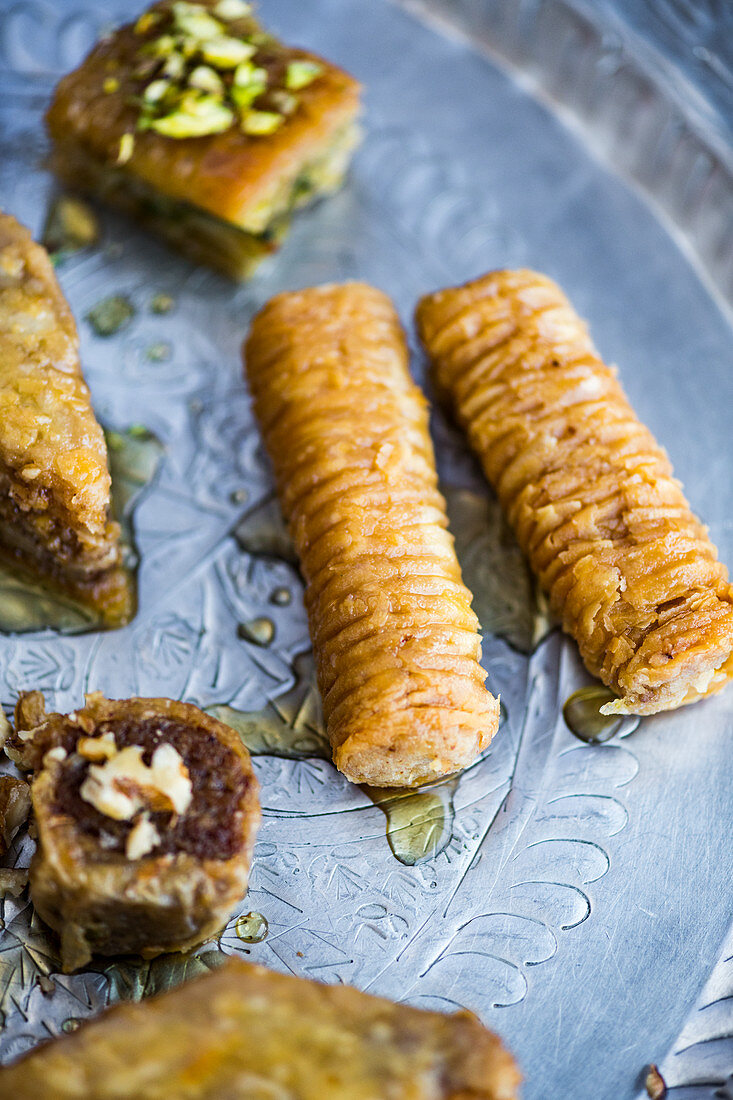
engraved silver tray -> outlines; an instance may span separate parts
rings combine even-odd
[[[625,1100],[642,1095],[646,1063],[659,1063],[674,1100],[733,1098],[733,968],[730,740],[733,730],[733,690],[688,711],[644,720],[635,733],[585,746],[564,726],[561,703],[587,680],[571,643],[552,630],[527,657],[516,640],[526,629],[531,589],[509,538],[492,535],[479,517],[497,512],[461,440],[436,410],[434,428],[441,473],[454,501],[458,540],[486,627],[485,666],[507,714],[491,754],[442,795],[430,858],[408,865],[409,830],[386,837],[387,812],[342,779],[320,753],[299,577],[287,559],[253,550],[272,487],[241,379],[239,348],[252,312],[277,290],[352,276],[375,282],[393,296],[407,325],[419,294],[497,266],[532,265],[557,278],[586,318],[607,361],[616,362],[633,403],[666,447],[724,558],[733,563],[731,302],[733,298],[733,10],[726,0],[585,0],[261,0],[264,20],[287,39],[314,47],[352,70],[365,81],[368,135],[343,193],[299,218],[284,249],[244,288],[189,265],[115,216],[102,214],[103,243],[68,259],[58,271],[80,326],[84,366],[101,420],[115,429],[144,424],[166,448],[156,476],[138,500],[134,519],[141,560],[139,615],[124,631],[60,636],[48,631],[0,638],[0,696],[7,709],[21,689],[41,688],[55,708],[71,708],[92,688],[114,696],[161,694],[256,715],[266,732],[256,763],[265,814],[245,911],[263,914],[270,932],[258,943],[245,942],[234,918],[220,938],[187,958],[111,962],[72,977],[58,976],[54,948],[23,895],[0,899],[0,1053],[5,1061],[117,999],[146,996],[241,950],[268,966],[440,1009],[467,1006],[504,1037],[525,1071],[525,1100]],[[78,62],[104,25],[135,14],[138,6],[121,0],[0,0],[0,205],[40,232],[54,185],[41,166],[46,146],[41,117],[56,77]],[[107,340],[95,335],[83,318],[100,297],[127,294],[138,310],[129,326]],[[33,843],[24,835],[14,843],[7,862],[25,866]],[[270,644],[251,642],[253,621],[266,618],[275,626]],[[175,310],[153,315],[149,300],[160,291],[175,296]],[[277,753],[281,730],[298,733],[300,752]],[[271,601],[282,587],[293,593],[290,605]],[[148,355],[160,343],[171,346],[167,358]]]

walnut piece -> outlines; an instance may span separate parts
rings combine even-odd
[[[26,821],[30,811],[31,801],[29,785],[23,780],[8,776],[2,776],[0,780],[0,856],[5,855],[9,848],[13,837],[22,824]]]

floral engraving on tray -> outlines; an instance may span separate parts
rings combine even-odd
[[[733,1100],[733,1074],[730,1069],[733,1058],[733,1036],[731,1026],[731,1004],[733,1000],[733,932],[730,932],[722,946],[718,959],[697,1001],[671,1051],[659,1066],[668,1087],[669,1100],[693,1095],[698,1100]]]

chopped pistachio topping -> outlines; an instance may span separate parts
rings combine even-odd
[[[323,71],[322,67],[319,63],[305,59],[291,61],[287,66],[286,81],[286,87],[292,91],[299,90],[311,84]]]
[[[186,67],[186,61],[182,54],[174,51],[164,60],[163,71],[164,75],[173,79],[179,79],[184,75]]]
[[[171,344],[164,342],[159,342],[148,347],[146,353],[147,359],[152,362],[163,362],[167,360],[171,357]]]
[[[264,86],[251,85],[249,86],[233,86],[230,93],[231,98],[238,110],[242,120],[257,97],[264,91]]]
[[[130,299],[123,295],[115,295],[99,301],[87,314],[86,318],[96,334],[101,337],[108,337],[113,335],[128,324],[135,314],[135,309]]]
[[[156,314],[165,314],[171,311],[175,305],[175,300],[172,295],[163,292],[154,295],[150,302],[150,310]]]
[[[170,81],[163,79],[158,79],[151,82],[145,89],[143,93],[143,100],[147,103],[156,103],[163,98],[170,87]]]
[[[103,90],[106,94],[110,94],[116,92],[120,86],[119,80],[114,77],[106,77],[103,83]]]
[[[248,59],[255,53],[256,47],[250,43],[242,41],[233,37],[221,36],[210,39],[202,44],[201,49],[202,55],[206,61],[220,68],[234,68],[242,62]]]
[[[176,49],[176,40],[171,34],[165,34],[145,44],[142,48],[141,52],[145,54],[149,54],[155,57],[167,57]]]
[[[134,136],[130,133],[124,133],[120,139],[117,160],[117,164],[122,165],[126,164],[130,159],[133,153],[134,147]]]
[[[212,6],[187,0],[174,0],[169,8],[155,11],[153,20],[139,19],[135,29],[139,34],[149,34],[138,50],[137,66],[132,72],[142,83],[133,101],[139,104],[137,130],[150,129],[167,138],[184,139],[220,133],[237,124],[245,134],[259,137],[274,133],[299,108],[298,90],[312,83],[323,71],[323,65],[305,58],[288,61],[289,54],[276,40],[261,31],[252,14],[252,5],[244,0],[220,0]],[[133,153],[133,135],[127,134],[121,139],[118,163],[124,164]]]
[[[194,3],[190,3],[185,0],[177,0],[172,6],[173,19],[175,28],[182,33],[200,42],[222,35],[225,27],[219,21],[209,14],[204,6]]]
[[[263,68],[256,67],[251,61],[245,60],[236,67],[233,76],[233,85],[237,87],[259,85],[264,90],[267,84],[267,71]]]
[[[246,134],[258,136],[268,135],[274,132],[281,126],[284,121],[284,117],[280,114],[268,111],[249,110],[242,120],[242,128]]]
[[[188,96],[181,102],[181,108],[150,122],[150,128],[167,137],[178,138],[197,137],[225,131],[233,123],[234,113],[216,97],[203,94],[198,99]]]
[[[87,204],[76,198],[69,196],[61,196],[53,204],[49,211],[43,233],[42,242],[54,260],[58,261],[72,253],[96,243],[101,235],[98,220],[94,212]]]
[[[214,13],[218,18],[229,21],[238,19],[252,15],[252,4],[246,0],[220,0],[213,9]]]
[[[221,95],[224,90],[224,85],[222,80],[218,73],[211,66],[201,65],[195,68],[190,75],[188,80],[189,86],[216,95]]]

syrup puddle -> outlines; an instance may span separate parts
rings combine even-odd
[[[454,796],[461,779],[461,774],[446,778],[429,787],[406,790],[371,787],[364,784],[361,789],[385,815],[388,844],[396,859],[405,866],[413,866],[433,859],[445,849],[452,838],[455,813],[454,808]]]
[[[209,714],[230,726],[236,731],[252,756],[268,755],[291,760],[319,759],[331,761],[331,749],[323,728],[319,698],[312,669],[311,654],[299,654],[294,663],[296,682],[289,692],[270,702],[260,711],[246,712],[227,705],[217,705],[206,708]],[[415,789],[381,788],[362,785],[360,789],[385,816],[387,842],[396,859],[408,867],[433,859],[445,849],[453,836],[454,798],[464,772]],[[502,705],[501,725],[507,719]]]
[[[604,685],[590,685],[579,689],[570,695],[563,706],[563,718],[569,730],[581,741],[591,744],[602,744],[617,735],[626,736],[638,728],[640,721],[639,715],[605,715],[600,713],[600,707],[613,700],[617,697]]]
[[[250,911],[238,917],[235,923],[235,932],[237,936],[242,942],[254,944],[263,941],[266,937],[269,930],[269,926],[265,917],[260,912]]]

